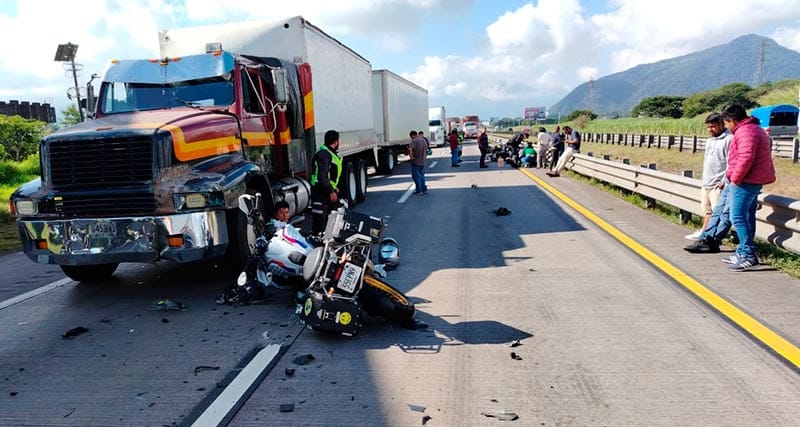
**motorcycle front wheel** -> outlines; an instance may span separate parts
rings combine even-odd
[[[415,311],[414,305],[403,293],[377,278],[368,275],[364,277],[363,286],[359,294],[359,300],[367,313],[374,316],[381,316],[389,320],[405,324],[412,321]]]

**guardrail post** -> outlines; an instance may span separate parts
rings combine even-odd
[[[681,135],[679,138],[679,142],[678,147],[679,152],[682,152],[683,150],[684,138],[685,137]]]
[[[611,160],[611,156],[606,154],[607,155],[603,155],[603,160]]]
[[[638,145],[640,149],[643,145],[645,140],[645,135],[640,135],[639,137],[639,141]]]
[[[622,134],[617,134],[616,143],[617,145],[621,145],[622,141],[624,137],[624,135]]]
[[[654,139],[654,135],[648,135],[647,148],[651,148]]]
[[[624,158],[623,160],[622,158],[622,163],[626,165],[630,165],[631,163],[629,158]]]
[[[692,215],[692,213],[684,210],[679,210],[679,220],[681,224],[685,224],[691,221]],[[692,178],[693,176],[693,171],[691,170],[685,170],[681,172],[683,176],[686,177]]]
[[[694,137],[693,135],[692,146],[692,154],[695,154],[697,151],[698,139],[696,135]]]
[[[654,209],[656,206],[656,200],[653,198],[648,197],[644,197],[645,205],[646,209]],[[653,170],[657,170],[657,164],[655,163],[649,163],[646,168]]]
[[[792,156],[792,163],[798,163],[798,159],[800,147],[800,139],[796,138],[795,137],[793,141]]]

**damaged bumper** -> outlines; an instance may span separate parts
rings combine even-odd
[[[55,220],[41,220],[19,219],[18,224],[24,253],[37,263],[67,265],[89,265],[120,262],[154,262],[160,259],[172,260],[180,263],[200,260],[223,255],[229,241],[224,210],[161,216],[124,218]]]

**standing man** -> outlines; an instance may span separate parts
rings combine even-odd
[[[546,154],[550,147],[552,137],[546,130],[543,126],[538,129],[537,142],[538,144],[536,150],[538,154],[537,159],[537,168],[544,168],[547,162],[546,158]]]
[[[564,131],[566,138],[566,148],[563,154],[559,157],[558,162],[554,171],[545,173],[551,177],[556,177],[560,176],[560,171],[564,169],[568,161],[572,158],[574,154],[580,152],[581,138],[580,133],[569,126],[565,126]]]
[[[488,151],[489,147],[488,135],[487,135],[485,126],[483,127],[481,132],[478,137],[478,147],[480,151],[480,168],[487,168],[489,167],[485,162],[486,155]]]
[[[339,146],[339,132],[329,129],[324,136],[324,143],[312,158],[312,166],[313,174],[310,181],[311,191],[312,233],[317,234],[325,230],[328,215],[334,208],[338,200],[338,183],[342,170],[342,162],[337,153]]]
[[[552,171],[555,167],[559,158],[564,151],[564,139],[561,130],[560,126],[556,126],[551,136],[551,150],[552,150],[549,162],[549,169]]]
[[[418,136],[423,139],[425,143],[427,148],[429,149],[430,147],[429,141],[427,137],[425,137],[424,133],[421,129],[418,133]]]
[[[415,131],[411,131],[409,135],[411,139],[409,146],[409,154],[411,161],[411,173],[413,181],[415,185],[415,190],[414,194],[429,194],[425,180],[424,172],[428,150],[428,146],[423,136]]]
[[[449,145],[451,152],[451,167],[460,167],[459,162],[459,147],[460,141],[459,136],[457,130],[453,129],[450,134],[448,138]]]
[[[703,232],[708,226],[714,208],[717,204],[722,189],[725,185],[724,179],[727,166],[728,152],[732,135],[725,127],[721,115],[713,111],[705,120],[706,127],[710,136],[706,140],[705,146],[700,201],[701,210],[704,214],[704,219],[702,227],[694,233],[686,236],[687,240],[698,240]]]
[[[776,180],[775,171],[771,156],[770,139],[755,117],[748,117],[745,109],[741,105],[731,104],[723,110],[722,115],[725,125],[733,134],[729,150],[728,164],[726,175],[730,183],[730,218],[740,241],[735,254],[722,260],[731,264],[730,271],[746,271],[759,264],[755,251],[754,237],[756,221],[755,214],[758,203],[757,197],[764,185],[772,183]]]

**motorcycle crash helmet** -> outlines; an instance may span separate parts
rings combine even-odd
[[[379,263],[384,264],[384,268],[388,270],[395,269],[399,264],[399,243],[393,238],[387,237],[381,240],[379,247],[378,259]]]

